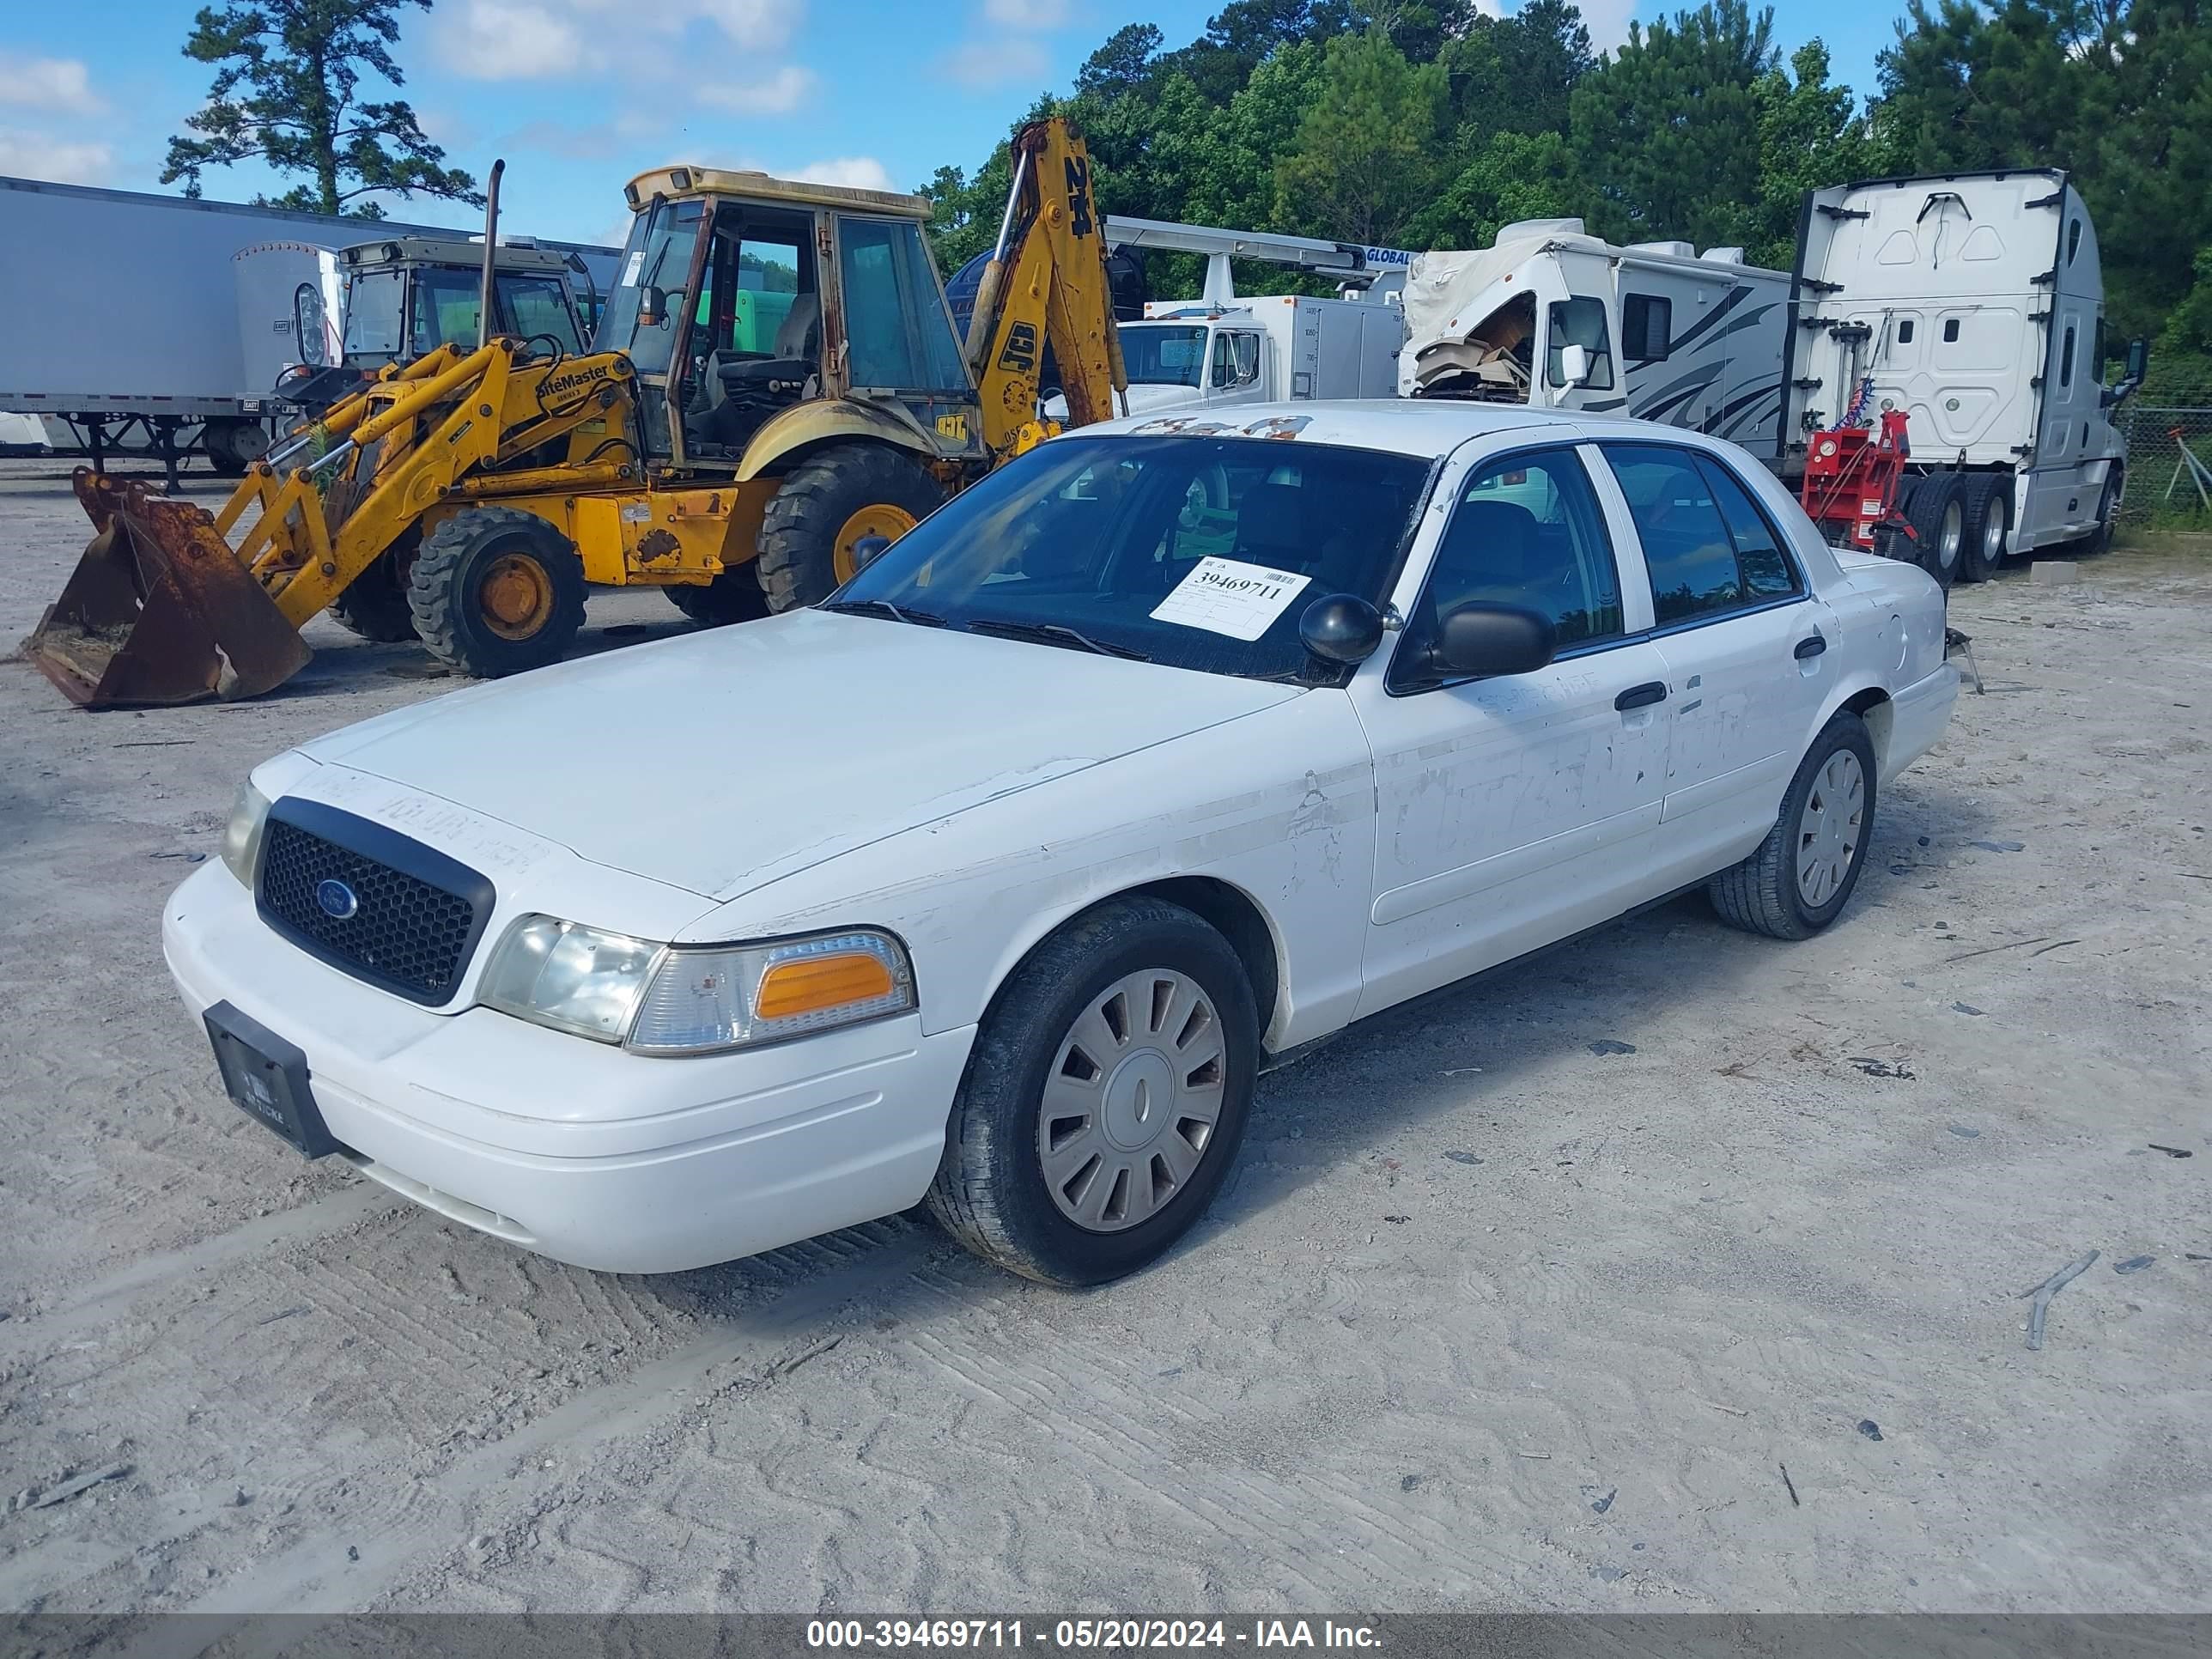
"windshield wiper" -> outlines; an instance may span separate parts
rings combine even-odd
[[[879,616],[903,623],[941,628],[947,625],[945,618],[928,613],[900,607],[886,600],[870,599],[826,603],[817,607],[826,611],[848,614]]]
[[[1066,645],[1101,655],[1148,663],[1154,660],[1149,654],[1132,647],[1096,640],[1070,627],[1057,623],[981,618],[969,620],[967,625],[969,630],[1042,643]]]

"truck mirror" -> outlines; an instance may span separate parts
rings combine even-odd
[[[653,328],[660,326],[665,319],[667,308],[667,296],[662,289],[649,285],[641,288],[637,319],[639,327]]]
[[[1561,348],[1561,371],[1567,385],[1571,387],[1582,387],[1587,384],[1592,371],[1591,356],[1588,348],[1580,344],[1570,343]]]
[[[2139,382],[2146,376],[2148,365],[2148,343],[2145,338],[2136,337],[2127,345],[2125,357],[2125,379]]]

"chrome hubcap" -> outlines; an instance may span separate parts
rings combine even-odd
[[[2008,527],[2005,510],[1996,500],[1992,500],[1987,512],[1983,532],[1984,556],[1986,562],[1994,565],[2002,559]]]
[[[1963,543],[1963,506],[1955,498],[1946,506],[1940,526],[1937,541],[1937,556],[1942,568],[1948,570],[1956,565]]]
[[[1797,836],[1797,879],[1801,897],[1808,907],[1817,908],[1831,900],[1846,878],[1860,843],[1864,810],[1865,781],[1862,765],[1853,751],[1839,749],[1820,768],[1802,811]]]
[[[1194,981],[1170,969],[1147,969],[1123,977],[1096,995],[1064,1037],[1047,1078],[1038,1118],[1037,1148],[1046,1187],[1060,1213],[1089,1231],[1116,1233],[1152,1218],[1189,1182],[1203,1159],[1218,1121],[1225,1096],[1226,1058],[1221,1022],[1213,1004]]]

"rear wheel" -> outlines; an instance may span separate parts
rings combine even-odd
[[[2012,517],[2012,479],[2008,474],[1982,474],[1969,479],[1966,490],[1966,536],[1956,580],[1966,582],[1977,582],[1992,579],[2000,571],[2008,551]]]
[[[1070,1287],[1100,1283],[1139,1269],[1165,1252],[1205,1211],[1233,1162],[1249,1112],[1259,1054],[1257,1013],[1243,965],[1223,937],[1191,912],[1155,897],[1127,897],[1097,907],[1038,945],[1000,993],[983,1022],[951,1115],[942,1164],[927,1200],[938,1219],[960,1242],[993,1262],[1042,1282]]]
[[[1769,836],[1749,858],[1711,878],[1707,890],[1717,914],[1732,926],[1778,939],[1802,939],[1830,925],[1848,902],[1864,862],[1875,809],[1876,762],[1869,731],[1858,715],[1844,711],[1825,726],[1802,760]]]
[[[375,559],[331,603],[330,612],[335,621],[362,638],[377,642],[400,642],[417,638],[406,577],[418,544],[410,535],[406,546],[390,549]]]
[[[1916,535],[1916,561],[1948,592],[1957,578],[1966,541],[1966,502],[1961,480],[1957,473],[1946,472],[1926,475],[1914,483],[1902,508]]]
[[[768,600],[763,591],[757,566],[750,563],[727,569],[708,584],[667,586],[663,590],[672,604],[690,619],[708,627],[758,619],[769,614]]]
[[[454,514],[428,533],[410,576],[409,601],[418,634],[432,653],[453,666],[479,678],[496,678],[544,665],[562,657],[582,624],[586,589],[581,562],[571,544],[553,526],[531,514],[500,507],[471,507]]]
[[[792,468],[767,508],[759,538],[758,575],[769,610],[780,612],[817,603],[854,574],[861,561],[861,542],[875,535],[894,541],[941,503],[945,492],[916,460],[880,444],[844,444],[820,450]]]

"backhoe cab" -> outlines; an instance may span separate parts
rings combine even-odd
[[[694,167],[656,169],[628,186],[634,226],[590,352],[514,314],[473,352],[453,344],[392,364],[258,462],[219,515],[80,475],[77,490],[99,535],[25,650],[68,696],[91,708],[252,695],[283,681],[309,657],[297,631],[325,607],[354,631],[383,641],[415,637],[460,671],[491,678],[556,661],[574,639],[590,586],[655,586],[700,622],[737,622],[817,602],[960,487],[1058,429],[1039,418],[1038,376],[1046,346],[1056,356],[1071,425],[1107,417],[1125,386],[1086,153],[1063,120],[1035,123],[1018,137],[1015,186],[963,349],[922,232],[929,204],[919,198]]]

